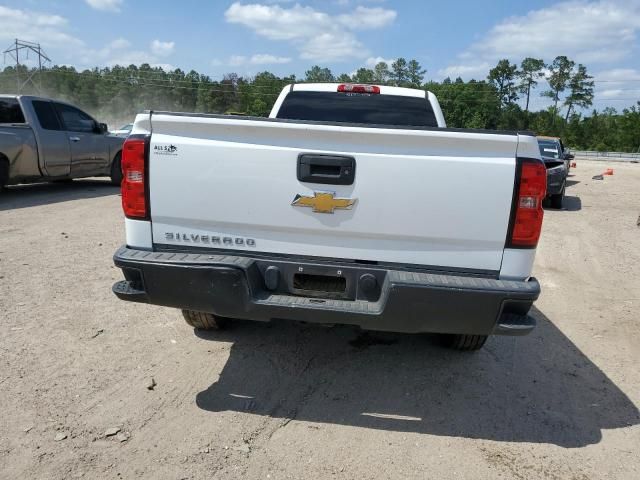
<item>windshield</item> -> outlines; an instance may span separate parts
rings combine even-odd
[[[132,128],[133,124],[125,124],[118,129],[121,130],[125,130],[130,131]]]
[[[560,158],[559,144],[554,141],[550,141],[538,140],[539,148],[541,156],[549,158],[558,159]]]
[[[293,91],[288,94],[278,112],[277,117],[283,119],[370,124],[405,126],[437,127],[437,121],[430,104],[426,98],[390,95],[370,94],[352,94],[333,92]]]

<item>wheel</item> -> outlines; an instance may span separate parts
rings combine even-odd
[[[488,337],[489,336],[483,335],[473,335],[459,334],[455,334],[450,336],[450,340],[448,346],[453,349],[461,351],[473,351],[478,350],[483,347]]]
[[[192,327],[203,330],[220,330],[225,328],[228,324],[228,319],[215,316],[209,313],[193,311],[194,310],[181,310],[186,323]]]
[[[563,192],[559,194],[555,194],[550,196],[550,203],[552,208],[557,209],[562,209],[564,196],[564,190]]]
[[[9,180],[9,163],[5,156],[0,155],[0,191],[4,190],[4,189],[7,184]]]
[[[110,179],[111,177],[111,183],[114,185],[120,186],[122,179],[121,155],[121,152],[118,152],[115,157],[112,163],[111,170]]]

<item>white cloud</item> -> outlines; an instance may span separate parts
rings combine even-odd
[[[622,95],[624,94],[624,90],[620,89],[605,89],[607,90],[603,90],[600,94],[604,99],[618,98]]]
[[[482,63],[468,64],[451,65],[443,69],[439,70],[438,75],[444,78],[448,77],[452,79],[459,77],[469,79],[473,78],[478,79],[482,79],[486,77],[489,71],[495,65],[491,65],[487,62],[480,62]]]
[[[506,58],[517,62],[528,56],[544,59],[549,62],[558,55],[566,55],[575,61],[588,64],[609,63],[630,57],[635,47],[637,34],[640,29],[640,1],[605,0],[593,1],[583,0],[572,0],[528,12],[526,15],[509,17],[494,26],[486,35],[460,55],[457,62],[438,72],[440,76],[484,77],[488,72],[487,66],[496,64],[499,59]]]
[[[226,22],[242,25],[252,30],[258,35],[271,40],[291,42],[298,50],[301,58],[316,61],[336,61],[351,58],[365,58],[369,53],[362,43],[358,40],[354,32],[358,30],[379,29],[393,22],[397,15],[395,11],[381,8],[358,7],[350,13],[335,15],[330,15],[310,7],[297,4],[289,8],[278,5],[246,4],[235,2],[225,12]]]
[[[619,84],[624,83],[630,81],[640,81],[640,71],[632,68],[618,68],[614,69],[602,71],[594,75],[597,81],[604,83],[614,84]]]
[[[249,59],[249,63],[255,65],[278,64],[285,64],[291,62],[291,58],[287,57],[283,57],[266,54],[256,54]]]
[[[212,66],[223,66],[225,65],[234,67],[251,65],[255,66],[260,65],[269,65],[284,64],[292,62],[290,57],[282,57],[269,54],[255,54],[251,56],[233,55],[228,60],[224,61],[216,59],[212,61]]]
[[[121,7],[123,3],[123,0],[85,0],[88,5],[97,10],[103,11],[120,12]]]
[[[352,13],[338,15],[338,21],[343,24],[346,28],[357,30],[374,29],[382,28],[394,22],[397,16],[397,12],[379,7],[371,8],[360,6],[358,6]]]
[[[44,48],[51,47],[63,46],[75,48],[84,44],[81,40],[65,32],[68,23],[66,18],[57,15],[28,10],[14,9],[2,6],[0,6],[0,40],[5,41],[11,40],[12,41],[16,38],[23,40],[34,42],[40,42]]]
[[[349,32],[339,31],[334,32],[324,32],[306,40],[304,45],[300,50],[300,57],[305,60],[309,60],[321,62],[338,61],[350,58],[360,58],[369,53],[362,44],[354,35]]]
[[[279,6],[270,6],[258,4],[252,4],[244,5],[237,2],[231,5],[225,13],[225,17],[228,22],[243,25],[253,30],[259,35],[272,40],[284,40],[307,39],[320,31],[322,26],[326,26],[332,23],[329,15],[316,11],[310,7],[304,7],[298,4],[291,8],[283,8]]]
[[[171,41],[172,42],[166,42],[155,39],[151,43],[150,48],[152,53],[159,56],[167,56],[172,54],[174,50],[175,46],[175,42]]]
[[[238,55],[234,55],[229,58],[228,64],[231,66],[236,66],[245,65],[247,62],[247,57]]]
[[[386,0],[333,0],[333,3],[341,7],[347,7],[353,3],[376,3],[378,4],[386,2]]]
[[[108,48],[112,50],[123,49],[129,48],[132,44],[127,40],[123,38],[119,38],[115,40],[114,40],[108,44]]]
[[[110,42],[100,49],[82,48],[74,57],[74,64],[80,68],[91,67],[96,65],[113,66],[117,65],[126,66],[133,64],[138,65],[143,63],[147,63],[154,67],[161,67],[166,70],[170,70],[174,69],[173,65],[161,61],[162,57],[165,57],[168,50],[172,52],[172,48],[163,47],[154,49],[154,41],[150,45],[150,50],[133,49],[131,42],[124,38],[120,37]],[[161,44],[171,44],[174,42],[158,42]]]
[[[379,56],[375,57],[371,57],[367,58],[365,62],[365,66],[369,68],[373,68],[379,63],[384,62],[390,67],[392,63],[394,63],[396,59],[387,59],[383,57]]]
[[[609,105],[619,108],[634,104],[640,100],[640,70],[629,68],[618,68],[601,71],[593,75],[596,82],[595,91],[596,98]]]
[[[67,19],[59,15],[45,13],[29,10],[16,9],[0,6],[0,23],[3,27],[0,31],[0,41],[12,42],[16,38],[28,41],[39,42],[55,64],[72,65],[81,70],[87,68],[103,65],[109,66],[148,63],[153,66],[161,66],[165,68],[174,68],[160,60],[174,49],[174,42],[152,42],[149,51],[141,50],[133,50],[131,42],[122,37],[114,39],[101,48],[94,48],[89,46],[83,41],[66,32],[69,27]],[[30,66],[35,66],[35,57],[31,56],[26,62],[22,57],[21,61]]]

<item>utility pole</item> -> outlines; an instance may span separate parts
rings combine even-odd
[[[3,52],[5,62],[7,54],[15,61],[17,94],[20,94],[25,87],[30,83],[40,93],[42,89],[42,83],[41,76],[43,63],[51,63],[50,59],[41,48],[41,44],[17,39]],[[38,57],[38,68],[30,71],[25,65],[26,70],[24,82],[21,78],[20,71],[20,52],[24,50],[25,56],[22,58],[28,59],[30,51]],[[38,85],[34,80],[37,72]]]

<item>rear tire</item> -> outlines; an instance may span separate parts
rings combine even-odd
[[[455,334],[450,336],[450,338],[448,346],[453,349],[461,351],[475,351],[481,349],[489,337],[485,335],[473,335],[459,334]]]
[[[190,310],[182,310],[183,316],[187,324],[194,328],[204,330],[221,330],[227,327],[229,322],[227,318],[218,317],[210,313],[201,312]]]
[[[550,196],[550,203],[552,208],[557,209],[562,209],[563,205],[564,194],[564,190],[563,192],[559,194],[555,194]]]
[[[121,152],[116,154],[112,163],[111,170],[110,178],[113,185],[120,186],[123,178],[122,174],[121,159]]]

